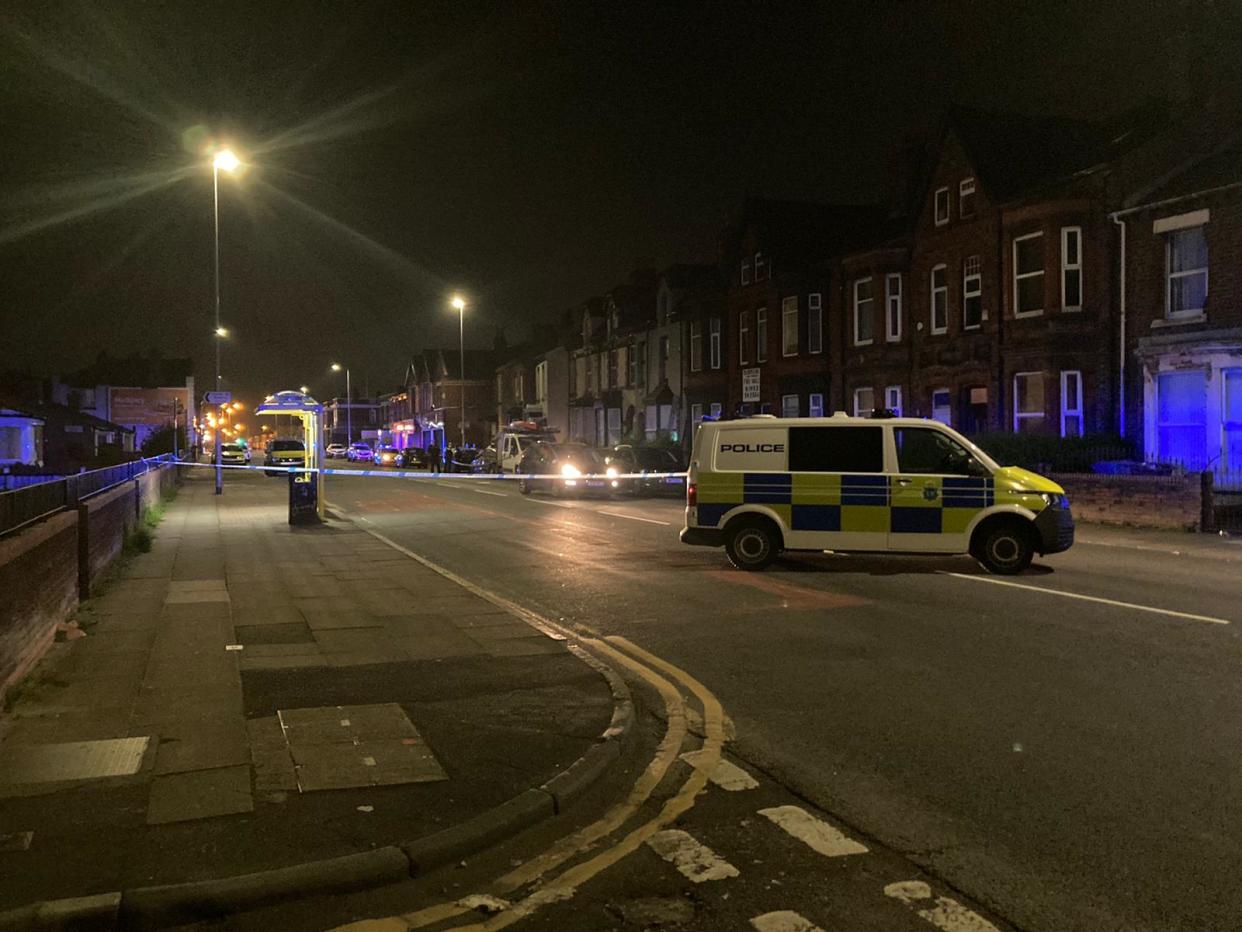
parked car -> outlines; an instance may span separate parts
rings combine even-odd
[[[614,466],[620,474],[642,474],[641,478],[621,479],[621,490],[630,494],[684,496],[686,488],[684,475],[668,476],[657,474],[684,473],[684,466],[673,452],[662,448],[625,445],[617,445],[607,455],[608,465]],[[647,473],[656,474],[648,478]]]
[[[264,466],[293,467],[304,467],[306,462],[305,448],[302,441],[291,439],[276,439],[268,442],[264,460]],[[268,469],[265,475],[274,476],[282,475],[281,471]]]
[[[345,458],[348,451],[347,445],[340,443],[329,443],[325,449],[325,454],[327,458]]]
[[[372,460],[375,465],[397,467],[400,465],[401,453],[395,446],[389,445],[382,445],[376,447],[374,451]]]
[[[251,453],[248,445],[241,441],[231,441],[222,445],[221,452],[221,463],[227,465],[248,465],[251,461]]]
[[[364,462],[372,460],[373,452],[369,443],[359,441],[351,444],[347,451],[347,460]]]
[[[616,467],[609,467],[601,450],[581,443],[540,441],[530,446],[519,464],[519,472],[525,476],[535,476],[540,478],[523,478],[518,480],[519,493],[526,494],[537,491],[568,495],[579,494],[596,494],[609,495],[618,491],[620,487]]]
[[[428,469],[430,462],[430,458],[426,450],[422,448],[410,446],[400,451],[400,466],[404,469]]]
[[[476,456],[481,451],[472,447],[449,447],[445,452],[445,459],[443,468],[445,472],[454,472],[467,473],[472,471],[472,465]]]
[[[500,471],[495,447],[490,445],[477,451],[469,466],[469,472],[480,474],[493,474]]]

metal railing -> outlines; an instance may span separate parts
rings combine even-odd
[[[63,510],[77,506],[81,501],[175,461],[171,453],[80,473],[62,478],[0,492],[0,535],[6,534]]]

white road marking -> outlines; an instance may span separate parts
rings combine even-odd
[[[665,526],[671,526],[670,522],[647,518],[615,511],[599,510],[598,514],[601,514],[643,522]]]
[[[750,774],[728,761],[722,758],[709,775],[709,779],[718,786],[728,791],[742,791],[756,788],[760,785]],[[679,758],[697,769],[706,754],[701,750],[681,754]]]
[[[951,572],[939,571],[944,575],[965,580],[1022,589],[1057,596],[1125,608],[1145,612],[1216,624],[1227,625],[1232,622],[1225,619],[1115,600],[1107,598],[1063,591],[988,577]]]
[[[906,881],[887,885],[884,889],[885,895],[901,902],[915,911],[917,915],[943,932],[999,932],[998,928],[952,898],[933,895],[929,885],[921,881]]]
[[[739,871],[685,831],[671,829],[657,832],[646,843],[663,859],[673,865],[686,877],[696,883],[739,876]]]
[[[492,496],[509,497],[506,493],[476,487],[472,487],[473,491],[483,494],[494,495]]]
[[[1107,542],[1076,536],[1075,544],[1083,544],[1091,546],[1097,546],[1165,553],[1173,555],[1182,555],[1181,550],[1158,547],[1139,544],[1120,542]]]
[[[540,498],[528,497],[528,501],[535,503],[548,505],[565,508],[573,508],[574,506],[568,503],[552,501]]]
[[[777,807],[759,810],[758,814],[764,816],[792,836],[800,840],[819,853],[827,857],[836,857],[867,853],[868,848],[846,836],[836,828],[813,816],[797,806],[786,805]]]
[[[749,920],[751,926],[759,932],[823,932],[823,930],[799,914],[791,910],[782,910],[767,913],[754,917]]]

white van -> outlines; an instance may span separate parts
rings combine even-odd
[[[1064,490],[1054,482],[1018,467],[1002,467],[968,439],[940,422],[911,418],[858,418],[839,413],[829,418],[776,419],[770,416],[701,424],[695,439],[689,469],[683,543],[724,547],[734,567],[751,570],[764,568],[783,550],[901,552],[948,554],[970,553],[992,572],[1011,575],[1025,569],[1034,555],[1064,551],[1073,544],[1074,524]]]

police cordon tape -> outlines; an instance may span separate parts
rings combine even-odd
[[[316,468],[263,465],[220,464],[220,469],[287,474],[320,473],[333,476],[425,479],[482,480],[488,481],[505,480],[577,481],[596,480],[608,481],[654,479],[687,479],[687,472],[605,473],[584,473],[577,475],[549,474],[440,472],[382,469],[361,469]],[[215,463],[179,459],[176,464],[182,466],[196,466],[209,469],[217,468]]]

